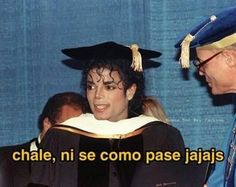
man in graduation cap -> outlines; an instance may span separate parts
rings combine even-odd
[[[183,68],[189,68],[189,52],[190,48],[196,49],[197,58],[193,62],[199,73],[199,75],[204,76],[213,94],[217,95],[220,94],[233,93],[233,97],[235,97],[236,89],[236,7],[232,7],[221,12],[215,15],[213,15],[197,26],[188,34],[176,44],[176,47],[181,47],[181,53],[180,62]],[[206,184],[210,187],[219,187],[224,186],[231,187],[236,186],[235,168],[236,148],[236,121],[234,119],[232,128],[225,139],[222,150],[224,151],[225,158],[223,163],[217,163],[215,169]]]
[[[32,178],[34,183],[39,183],[50,186],[73,187],[109,187],[132,187],[143,186],[148,187],[160,185],[164,183],[171,183],[175,185],[177,183],[176,174],[170,162],[160,162],[154,161],[148,165],[144,162],[144,153],[147,151],[166,151],[177,151],[182,153],[184,149],[184,145],[182,137],[179,131],[175,128],[162,122],[155,118],[146,116],[142,116],[142,103],[144,96],[144,81],[143,70],[150,61],[148,59],[159,57],[161,54],[155,51],[140,49],[136,44],[129,47],[112,42],[105,42],[93,46],[65,49],[62,52],[80,63],[83,71],[82,83],[92,114],[83,114],[78,117],[65,122],[60,126],[53,127],[44,138],[41,145],[44,150],[49,150],[56,158],[60,158],[60,152],[64,150],[72,149],[76,159],[70,162],[60,162],[60,160],[53,164],[43,162],[34,164]],[[140,154],[141,158],[137,160],[131,159],[126,160],[120,157],[114,160],[108,157],[109,153],[116,154],[125,153],[131,155]],[[89,152],[93,154],[93,159],[83,159],[81,153],[88,154]]]

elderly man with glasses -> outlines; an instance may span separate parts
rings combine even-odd
[[[214,95],[230,93],[233,93],[233,97],[235,98],[236,88],[236,7],[232,7],[229,9],[224,10],[218,14],[210,16],[209,18],[196,27],[188,34],[176,44],[176,48],[181,48],[181,53],[180,62],[183,68],[189,68],[189,58],[190,48],[196,50],[197,58],[193,62],[201,76],[204,76],[211,90]],[[233,125],[225,139],[222,149],[224,152],[225,158],[223,162],[217,163],[214,171],[208,180],[207,185],[209,187],[232,187],[236,186],[236,174],[235,170],[236,152],[236,117],[233,121]],[[234,98],[233,101],[235,105],[235,99]]]

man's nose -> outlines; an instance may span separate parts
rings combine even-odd
[[[103,88],[102,87],[98,87],[96,90],[95,96],[98,100],[99,99],[103,97]]]

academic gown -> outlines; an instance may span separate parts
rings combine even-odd
[[[159,164],[155,164],[155,168],[160,166],[160,173],[155,173],[151,176],[146,176],[146,172],[139,172],[140,168],[143,171],[150,171],[148,166],[145,162],[145,154],[148,150],[154,152],[159,151],[177,151],[183,154],[184,150],[184,145],[182,137],[179,131],[175,128],[158,121],[154,120],[146,124],[141,125],[140,128],[128,133],[120,135],[101,135],[93,133],[89,133],[80,129],[69,126],[55,126],[49,130],[43,139],[40,145],[44,152],[49,150],[56,159],[55,164],[51,161],[37,162],[32,162],[32,182],[36,184],[43,184],[52,187],[126,187],[135,187],[139,180],[143,182],[153,181],[154,185],[160,183],[178,181],[176,180],[183,176],[176,175],[176,169],[169,170],[170,162],[158,162]],[[101,160],[100,155],[103,153],[108,154],[112,152],[113,155],[120,152],[126,152],[140,154],[141,156],[140,160],[131,159],[131,161],[118,160],[114,161],[110,160]],[[70,153],[75,157],[70,157],[70,161],[61,161],[61,154],[64,150]],[[96,156],[95,160],[87,155],[87,160],[83,161],[84,157],[83,152],[85,153],[94,152]],[[145,187],[153,186],[148,184]]]

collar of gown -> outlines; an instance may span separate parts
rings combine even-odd
[[[125,134],[130,133],[138,129],[151,122],[157,121],[161,121],[156,118],[147,116],[141,115],[140,116],[127,119],[124,119],[116,122],[112,122],[107,120],[97,120],[94,116],[93,114],[87,113],[81,115],[77,117],[71,118],[60,124],[58,125],[63,125],[72,127],[91,133],[103,135],[120,134]]]

